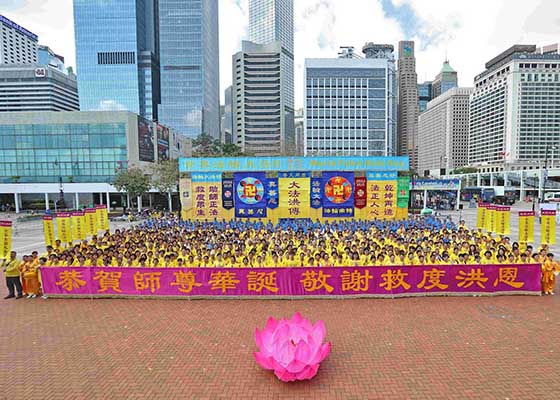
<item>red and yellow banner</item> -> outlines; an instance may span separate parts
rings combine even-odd
[[[0,221],[0,259],[9,259],[11,250],[12,240],[12,221]]]
[[[98,224],[98,229],[105,231],[109,231],[109,221],[108,214],[107,205],[97,205],[95,206]]]
[[[519,243],[534,243],[534,228],[535,212],[531,211],[523,211],[519,213]]]
[[[45,246],[54,246],[56,241],[55,234],[53,217],[49,215],[45,215],[44,217],[43,215],[43,224],[44,234]]]
[[[286,178],[278,178],[279,186],[279,192],[280,196],[279,201],[279,218],[309,218],[310,204],[310,194],[311,186],[309,177],[295,178],[286,177]]]
[[[495,232],[495,219],[496,207],[493,205],[488,205],[490,204],[486,205],[485,222],[485,229],[489,232]]]
[[[511,208],[508,206],[496,206],[495,217],[495,233],[502,235],[510,234],[510,220]]]
[[[57,220],[58,239],[63,243],[72,243],[71,215],[71,213],[67,212],[60,212],[56,214]]]
[[[85,240],[87,236],[87,232],[85,224],[85,213],[82,211],[73,211],[72,214],[72,225],[73,239],[77,241]]]
[[[200,220],[212,220],[221,218],[221,182],[193,182],[193,218]]]
[[[354,181],[355,187],[355,196],[354,194],[355,208],[358,209],[364,209],[367,205],[367,181],[366,177],[355,177]]]
[[[556,211],[552,210],[541,210],[541,244],[547,244],[552,245],[556,243]]]

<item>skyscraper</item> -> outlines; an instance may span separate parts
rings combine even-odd
[[[128,110],[149,119],[157,119],[157,105],[159,101],[159,76],[157,40],[157,25],[155,9],[155,0],[74,0],[74,13],[77,66],[81,109],[85,111],[94,110]]]
[[[37,50],[38,36],[0,14],[0,64],[31,64],[37,62]]]
[[[485,172],[520,169],[531,169],[544,166],[554,157],[558,160],[559,152],[552,153],[553,147],[560,148],[560,137],[559,133],[560,121],[560,48],[552,46],[551,51],[546,51],[546,48],[537,50],[535,45],[514,45],[485,64],[486,70],[475,77],[474,81],[475,87],[470,103],[469,144],[469,164],[478,167],[480,171]]]
[[[424,83],[418,84],[418,94],[419,114],[426,110],[428,102],[430,102],[433,98],[432,81],[425,81]]]
[[[341,58],[325,59],[306,59],[305,66],[306,98],[304,130],[306,155],[321,155],[340,156],[344,155],[365,156],[388,156],[395,155],[396,145],[396,73],[392,45],[367,43],[363,48],[366,58],[349,57],[349,52],[343,52]]]
[[[417,169],[417,164],[418,151],[417,144],[417,121],[419,113],[417,77],[415,64],[414,41],[399,41],[398,66],[398,82],[399,86],[398,97],[398,151],[399,155],[409,155],[410,168]]]
[[[215,138],[220,138],[219,59],[218,11],[218,0],[159,0],[159,42],[161,73],[161,104],[159,108],[159,117],[161,122],[177,130],[188,137],[195,137],[205,132]]]
[[[432,83],[433,99],[444,93],[448,90],[454,88],[458,87],[458,80],[457,73],[450,65],[448,60],[444,61],[444,62],[441,70]]]
[[[242,41],[242,50],[233,56],[233,84],[232,88],[233,110],[233,131],[234,143],[241,147],[244,152],[266,156],[280,155],[286,152],[285,131],[285,121],[282,117],[285,101],[281,87],[281,47],[278,40],[262,46],[249,41]]]
[[[279,42],[281,48],[280,59],[281,90],[283,99],[282,114],[284,121],[284,128],[282,141],[285,145],[284,151],[289,151],[295,148],[294,107],[294,7],[293,0],[249,0],[249,39],[256,44],[266,45],[275,42]]]

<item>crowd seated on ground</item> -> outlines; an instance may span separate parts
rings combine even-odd
[[[369,266],[404,265],[485,264],[546,262],[550,257],[548,248],[545,244],[536,249],[513,242],[508,238],[468,229],[462,223],[458,226],[449,221],[431,217],[415,218],[404,221],[344,221],[324,224],[308,221],[287,221],[274,226],[270,223],[233,221],[208,223],[181,221],[174,216],[155,219],[150,219],[135,227],[105,234],[66,248],[58,243],[38,258],[36,253],[24,257],[23,264],[37,263],[46,266],[192,267],[289,267],[312,266]]]
[[[151,218],[136,226],[105,233],[66,247],[57,240],[55,246],[48,246],[46,253],[39,255],[37,251],[23,257],[21,262],[14,256],[4,262],[4,267],[17,268],[24,284],[32,297],[38,294],[37,269],[41,267],[85,266],[96,267],[251,267],[298,267],[418,265],[439,265],[464,264],[473,265],[542,263],[544,274],[552,274],[560,269],[546,244],[535,249],[529,245],[521,245],[504,236],[497,236],[478,230],[469,230],[462,221],[457,225],[450,220],[432,217],[415,217],[402,221],[361,221],[319,222],[290,220],[276,224],[250,221],[206,222],[181,221],[177,216]]]

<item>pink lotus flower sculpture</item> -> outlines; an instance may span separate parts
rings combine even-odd
[[[326,333],[324,323],[320,320],[313,326],[311,322],[303,318],[297,311],[290,320],[284,319],[278,321],[270,316],[265,327],[261,332],[257,327],[255,334],[255,342],[260,351],[253,354],[259,365],[265,369],[272,370],[279,379],[285,382],[310,379],[316,375],[320,364],[329,354],[331,350],[331,342],[323,343]]]

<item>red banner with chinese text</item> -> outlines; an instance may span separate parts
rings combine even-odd
[[[331,296],[372,297],[438,296],[451,294],[466,295],[480,294],[489,295],[520,294],[541,295],[541,264],[504,264],[500,265],[481,265],[345,267],[257,268],[129,268],[107,267],[45,267],[40,270],[44,292],[48,295],[93,296],[111,296],[214,297],[326,297]]]
[[[355,187],[355,194],[354,198],[355,204],[355,208],[360,209],[364,209],[367,205],[367,181],[366,177],[355,177],[354,181]]]

